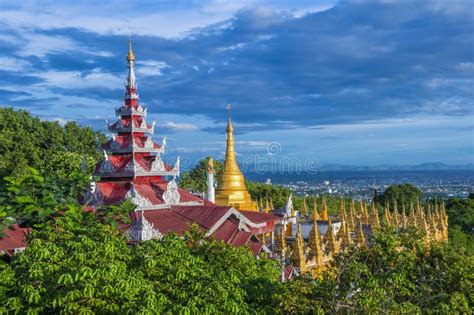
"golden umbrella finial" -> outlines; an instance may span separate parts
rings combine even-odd
[[[132,48],[131,40],[131,36],[129,36],[128,44],[129,46],[129,50],[127,56],[127,60],[130,61],[135,61],[135,59]]]

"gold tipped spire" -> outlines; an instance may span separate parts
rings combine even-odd
[[[399,226],[399,215],[397,206],[396,201],[393,206],[394,208],[392,215],[392,225],[396,228],[400,227]]]
[[[315,262],[318,266],[322,266],[323,262],[323,257],[321,235],[320,235],[318,226],[317,221],[313,215],[313,222],[309,237],[309,245],[308,243],[309,250],[309,254],[314,257],[313,258]]]
[[[375,206],[374,202],[372,202],[370,215],[369,222],[373,231],[376,231],[380,229],[380,222],[377,209]]]
[[[279,247],[281,252],[281,258],[284,260],[286,257],[287,252],[287,248],[285,236],[286,230],[285,232],[285,227],[286,226],[282,225],[280,231],[279,243]]]
[[[129,48],[127,56],[127,60],[130,61],[135,61],[135,57],[132,49],[131,37],[130,36],[128,42]]]
[[[304,241],[302,236],[301,225],[299,224],[298,223],[297,230],[295,241],[293,245],[293,249],[292,254],[290,258],[294,266],[298,267],[300,271],[300,275],[306,273],[306,258],[304,254]]]
[[[355,244],[360,247],[364,247],[366,246],[365,237],[362,227],[362,221],[360,217],[358,218],[358,222],[356,226],[355,237]]]
[[[314,198],[313,207],[313,211],[312,215],[313,221],[319,220],[320,218],[317,208],[316,198],[315,200]]]
[[[407,222],[406,211],[405,204],[402,204],[402,208],[401,221],[401,226],[402,228],[406,228],[407,226]]]
[[[306,216],[308,212],[307,207],[306,201],[306,197],[303,198],[303,203],[301,211],[301,216]]]
[[[226,155],[222,172],[219,177],[216,192],[216,204],[223,206],[232,206],[238,210],[249,210],[258,211],[256,203],[252,201],[250,195],[247,190],[245,184],[244,177],[240,170],[235,157],[233,129],[230,112],[230,105],[227,105],[228,115],[229,115],[226,130],[227,135],[226,150]]]
[[[348,227],[349,231],[354,231],[355,227],[355,215],[356,217],[355,211],[355,207],[354,200],[352,200],[349,213],[348,216]]]
[[[413,206],[413,204],[410,205],[410,210],[407,225],[410,227],[416,227],[417,225],[415,213]]]
[[[322,206],[321,213],[322,220],[327,221],[329,220],[329,217],[327,208],[325,195],[323,193],[322,199],[322,203],[321,208]]]
[[[337,241],[336,240],[333,230],[332,224],[332,220],[329,218],[328,224],[328,228],[325,237],[327,239],[327,243],[326,245],[328,252],[329,255],[334,255],[339,252],[339,245]]]

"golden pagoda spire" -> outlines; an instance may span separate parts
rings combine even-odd
[[[430,237],[432,242],[436,242],[439,241],[439,234],[437,226],[437,222],[435,221],[435,217],[430,210],[429,216],[429,220],[430,226],[431,237]]]
[[[280,249],[282,261],[283,260],[286,258],[287,250],[287,246],[285,236],[286,231],[285,230],[285,225],[281,225],[279,241],[279,249]]]
[[[429,225],[427,223],[425,216],[423,216],[418,223],[421,227],[423,230],[425,234],[423,238],[424,240],[424,245],[428,247],[430,243],[430,233],[431,233]]]
[[[338,232],[338,238],[340,242],[340,246],[342,250],[346,250],[350,247],[351,241],[346,219],[346,215],[344,214],[345,215],[341,215],[341,226]],[[340,212],[343,213],[343,212],[344,211]]]
[[[444,201],[442,201],[441,206],[441,213],[445,227],[447,228],[448,226],[448,218],[445,205]]]
[[[366,204],[361,199],[360,204],[361,220],[363,224],[368,224],[368,213]]]
[[[380,229],[380,222],[378,214],[378,210],[376,209],[375,204],[376,203],[372,202],[371,207],[371,212],[370,214],[369,223],[371,226],[372,231],[376,231]]]
[[[401,226],[402,228],[406,228],[407,226],[407,222],[406,211],[405,204],[402,204],[402,209],[401,222]]]
[[[313,222],[310,233],[309,238],[309,245],[308,243],[309,250],[309,254],[314,257],[315,263],[320,267],[323,263],[323,256],[321,236],[319,232],[319,230],[317,222],[314,218],[314,215],[313,217]]]
[[[321,208],[322,206],[321,212],[322,210],[321,216],[322,220],[327,221],[329,220],[328,210],[327,208],[325,195],[323,193],[322,199],[322,203]]]
[[[314,199],[313,205],[313,209],[312,213],[313,221],[319,220],[320,218],[317,207],[316,199]]]
[[[301,225],[299,224],[298,223],[297,230],[295,241],[293,245],[293,249],[291,257],[291,260],[294,266],[295,266],[300,269],[300,274],[302,275],[307,272],[306,271],[306,258],[304,254],[304,241],[302,235],[301,229]]]
[[[416,220],[418,224],[419,222],[421,225],[424,218],[424,216],[423,209],[421,208],[419,200],[417,198],[416,203]]]
[[[354,200],[352,200],[348,217],[348,225],[349,231],[354,231],[355,227],[355,216],[356,218],[355,209],[355,205]]]
[[[407,225],[410,227],[416,227],[417,225],[415,213],[414,208],[412,203],[410,206],[410,210]]]
[[[385,204],[384,211],[384,222],[385,226],[391,226],[392,224],[392,222],[388,206],[389,205]]]
[[[437,221],[437,226],[439,238],[440,241],[443,242],[447,241],[447,234],[445,231],[444,223],[443,220],[442,216],[439,216],[438,223]]]
[[[339,213],[341,221],[344,221],[345,223],[346,219],[345,204],[345,203],[343,198],[341,196],[340,198],[339,209]]]
[[[434,217],[435,221],[438,221],[439,219],[439,215],[440,215],[438,207],[438,203],[436,202],[435,201],[434,212]]]
[[[238,210],[249,210],[258,211],[256,203],[252,201],[250,195],[247,190],[245,184],[244,177],[240,170],[235,157],[233,127],[231,118],[230,105],[227,106],[228,114],[228,121],[226,129],[227,136],[226,147],[226,155],[223,169],[219,177],[216,193],[216,204],[223,206],[232,206]]]
[[[362,224],[363,224],[361,219],[359,215],[358,220],[358,221],[356,225],[355,234],[355,238],[354,240],[356,245],[360,247],[365,247],[366,245],[365,236],[362,228]]]
[[[399,228],[399,216],[397,204],[395,201],[393,205],[394,208],[392,214],[392,224],[395,228]]]
[[[135,61],[135,57],[132,49],[131,36],[129,36],[128,44],[129,48],[127,56],[127,61]]]
[[[267,195],[265,198],[265,203],[264,212],[267,213],[268,213],[270,209],[268,197]]]
[[[337,242],[333,231],[332,222],[331,218],[329,218],[328,223],[328,228],[325,237],[327,241],[326,247],[328,251],[328,254],[332,256],[339,252],[339,246],[338,242]]]
[[[304,197],[303,200],[303,202],[301,210],[301,217],[306,216],[308,212],[306,201],[306,197]]]

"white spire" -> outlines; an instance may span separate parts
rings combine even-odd
[[[131,39],[129,39],[129,51],[127,56],[128,66],[129,70],[127,80],[127,87],[128,89],[132,88],[136,88],[136,82],[134,68],[135,57],[134,56],[131,45]]]

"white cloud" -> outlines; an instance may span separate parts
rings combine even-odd
[[[19,52],[19,55],[24,56],[32,56],[43,57],[47,54],[53,52],[62,52],[66,51],[79,50],[79,47],[77,43],[69,38],[62,36],[52,36],[44,35],[33,33],[22,33],[22,41],[24,41]]]
[[[32,75],[42,78],[45,82],[39,83],[38,86],[45,86],[55,88],[73,89],[90,88],[99,88],[116,89],[122,86],[125,80],[107,72],[103,72],[100,68],[96,68],[91,71],[86,73],[78,71],[59,71],[49,70],[51,71],[33,73]]]
[[[136,69],[137,75],[142,76],[159,76],[163,75],[162,71],[160,70],[170,67],[166,62],[160,61],[148,60],[145,60],[141,61],[137,61],[137,65]]]
[[[24,60],[16,58],[8,57],[0,57],[0,70],[7,71],[16,72],[20,72],[24,71],[32,65],[28,62]]]
[[[176,123],[169,121],[160,125],[159,127],[170,130],[175,131],[194,131],[198,130],[198,127],[196,125],[183,123]]]

